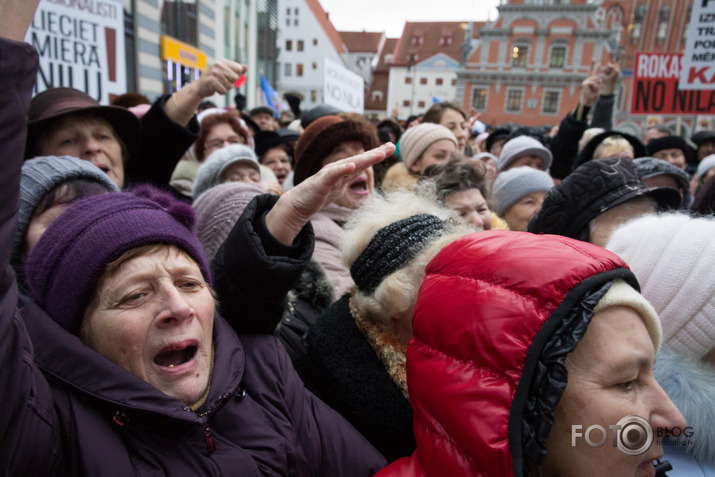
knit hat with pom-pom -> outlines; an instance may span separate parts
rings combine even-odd
[[[167,194],[147,186],[139,186],[133,192],[111,193],[77,201],[55,220],[43,235],[26,262],[26,279],[34,299],[57,323],[73,334],[78,334],[85,310],[91,301],[98,283],[107,265],[131,249],[150,244],[172,244],[187,252],[199,266],[205,280],[210,284],[210,272],[201,244],[193,232],[195,217],[192,207]]]

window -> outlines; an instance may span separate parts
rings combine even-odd
[[[403,100],[403,106],[405,107],[409,107],[410,105],[410,100]]]
[[[312,62],[312,69],[317,69],[317,62]]]
[[[528,46],[524,45],[514,46],[512,50],[512,67],[525,67],[527,64],[528,50]]]
[[[439,86],[443,85],[443,78],[436,78],[435,83],[438,87]]]
[[[286,26],[290,26],[291,23],[290,18],[286,18]]]
[[[285,47],[286,51],[292,51],[292,40],[286,40]]]
[[[425,106],[425,102],[424,100],[420,100],[419,102],[418,100],[418,107],[420,108],[424,108]]]
[[[295,18],[294,21],[294,26],[298,26],[299,25],[299,21],[298,18]]]
[[[406,76],[405,79],[405,84],[412,84],[412,77],[410,76]]]
[[[317,91],[315,90],[311,90],[310,94],[311,100],[311,102],[316,102],[317,100]]]
[[[313,40],[313,45],[316,46],[318,45],[318,40],[319,39],[315,38]]]
[[[294,14],[297,15],[299,14],[299,9],[296,7],[294,10]]]
[[[303,76],[303,65],[302,63],[298,63],[297,65],[296,63],[296,76],[301,77]]]
[[[418,46],[422,45],[424,41],[424,37],[420,35],[414,35],[411,40],[412,46]]]
[[[451,86],[456,86],[457,84],[457,79],[455,78],[454,77],[451,81]]]
[[[478,87],[473,89],[472,100],[472,107],[479,111],[480,110],[486,110],[487,100],[487,89],[482,87]]]
[[[289,15],[291,14],[291,9],[290,7],[286,9],[286,14]]]
[[[421,77],[420,80],[420,84],[422,85],[426,85],[427,83],[427,78],[425,77]]]
[[[285,63],[284,66],[284,76],[288,77],[291,76],[292,72],[292,64],[290,63]]]
[[[507,98],[506,111],[511,112],[520,112],[522,108],[523,91],[518,89],[510,89],[507,94]]]
[[[373,101],[382,101],[383,97],[383,92],[378,90],[374,90],[376,91],[373,91],[371,96]]]
[[[297,51],[299,51],[299,52],[304,50],[304,41],[302,40],[297,40]]]
[[[440,46],[448,46],[452,44],[452,36],[450,35],[442,35],[439,42]]]
[[[560,96],[559,91],[545,91],[544,94],[542,106],[542,112],[545,114],[557,114],[559,106],[559,98]]]
[[[565,64],[566,52],[566,46],[554,46],[551,50],[550,63],[550,67],[555,68],[563,68]]]

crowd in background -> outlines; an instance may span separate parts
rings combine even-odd
[[[38,54],[22,40],[33,3],[10,0],[0,11],[0,84],[0,142],[4,146],[1,235],[6,245],[0,318],[5,418],[0,419],[0,462],[10,475],[535,475],[556,476],[715,475],[715,130],[700,131],[685,139],[663,126],[650,126],[638,138],[617,130],[611,120],[620,67],[611,57],[582,82],[578,107],[549,128],[489,124],[489,112],[474,114],[451,102],[436,103],[419,117],[385,119],[376,124],[324,104],[303,112],[296,97],[281,114],[263,105],[245,112],[245,98],[231,89],[246,65],[220,59],[190,85],[153,101],[132,91],[103,106],[82,91],[57,87],[31,96]],[[574,437],[572,426],[615,425],[628,416],[640,416],[658,437],[648,447],[620,436],[619,446],[593,446]],[[230,94],[237,106],[218,107],[207,99]],[[9,14],[20,24],[2,25]]]

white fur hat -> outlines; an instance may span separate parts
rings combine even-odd
[[[715,345],[715,218],[692,218],[683,214],[648,215],[630,221],[613,233],[606,247],[623,258],[635,274],[641,286],[641,293],[653,305],[662,323],[664,343],[680,353],[700,358],[708,353]]]

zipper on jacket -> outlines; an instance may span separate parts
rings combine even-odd
[[[208,422],[204,428],[204,434],[206,439],[207,451],[209,455],[214,452],[216,448],[215,443],[215,442],[211,433],[211,429],[210,428],[208,424]]]

